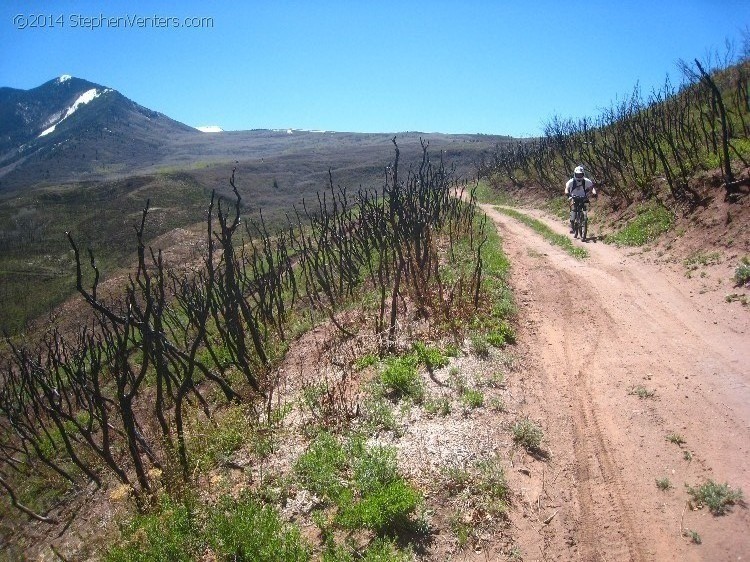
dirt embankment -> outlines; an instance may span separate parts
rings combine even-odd
[[[605,561],[622,560],[741,560],[750,553],[750,510],[737,504],[726,516],[713,516],[707,509],[691,510],[686,485],[697,486],[708,479],[750,492],[750,310],[737,302],[725,302],[723,289],[701,290],[699,279],[687,279],[684,271],[644,260],[640,254],[599,243],[586,243],[590,258],[576,260],[513,219],[487,205],[483,208],[497,224],[513,266],[512,279],[519,303],[521,345],[527,347],[528,371],[522,382],[529,412],[543,424],[550,459],[536,461],[526,481],[520,482],[523,508],[512,517],[524,559]],[[523,210],[563,234],[566,224],[535,211]],[[697,532],[703,544],[694,544],[684,531]],[[655,480],[668,479],[671,488],[660,491]]]

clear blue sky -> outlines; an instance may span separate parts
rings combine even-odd
[[[541,134],[543,124],[553,116],[576,118],[596,115],[613,101],[629,94],[638,83],[645,92],[662,85],[667,75],[679,82],[678,59],[704,58],[712,50],[725,53],[725,40],[733,41],[739,51],[750,20],[748,0],[551,1],[391,1],[387,0],[238,2],[70,1],[3,0],[0,4],[0,86],[29,89],[65,73],[117,89],[132,100],[192,126],[217,125],[227,130],[259,128],[295,128],[369,132],[407,131],[506,134],[523,137]],[[124,18],[155,16],[166,18],[211,18],[213,23],[201,28],[156,27],[150,22],[140,22],[147,27],[125,27]],[[88,29],[100,17],[122,19],[120,24]]]

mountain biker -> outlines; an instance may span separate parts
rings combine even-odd
[[[574,222],[574,198],[588,198],[589,192],[596,197],[597,193],[592,180],[586,177],[584,167],[579,165],[574,170],[574,177],[566,182],[564,193],[568,198],[570,206],[570,234],[574,233],[573,220]]]

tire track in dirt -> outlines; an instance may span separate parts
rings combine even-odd
[[[696,484],[708,478],[748,490],[750,475],[746,460],[750,443],[750,348],[747,344],[750,322],[732,316],[732,324],[706,314],[715,303],[695,301],[675,278],[627,255],[625,251],[600,244],[589,244],[590,259],[577,261],[514,220],[485,205],[484,210],[495,221],[512,264],[511,283],[528,298],[520,304],[521,334],[526,340],[534,374],[525,381],[529,412],[548,420],[545,430],[553,456],[549,463],[561,467],[554,489],[542,480],[541,487],[560,512],[553,523],[535,527],[529,522],[540,521],[540,513],[525,513],[518,526],[525,553],[541,552],[542,559],[585,560],[735,560],[750,549],[748,510],[737,506],[729,516],[718,518],[703,511],[684,513],[687,497],[683,484]],[[668,431],[683,434],[695,461],[685,462],[683,449],[665,441]],[[680,534],[683,528],[699,529],[704,543],[698,549]],[[629,391],[638,384],[657,390],[655,398],[643,401]],[[655,478],[668,475],[674,488],[664,493],[656,489]],[[562,225],[534,211],[527,212],[562,233]]]

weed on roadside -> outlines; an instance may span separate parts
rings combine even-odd
[[[686,484],[688,494],[690,495],[692,503],[699,508],[706,506],[715,515],[723,515],[734,505],[742,501],[743,497],[743,493],[741,489],[732,490],[727,483],[719,484],[709,479],[703,484],[697,487],[691,487]]]
[[[733,278],[736,287],[745,286],[750,284],[750,256],[745,256],[740,260],[740,264],[736,267]]]
[[[450,414],[451,410],[451,405],[449,400],[444,397],[427,399],[424,404],[424,408],[427,413],[431,415],[436,415],[444,417]]]
[[[656,485],[658,489],[662,491],[666,491],[673,487],[670,481],[667,477],[663,477],[661,478],[657,478],[656,481]]]
[[[528,451],[533,452],[537,452],[541,450],[541,445],[544,435],[542,428],[534,422],[528,418],[515,422],[512,428],[513,438],[514,442],[522,446]]]
[[[699,545],[703,542],[700,536],[696,531],[689,529],[685,529],[683,532],[683,536],[684,536],[690,539],[692,543]]]
[[[653,398],[655,394],[655,390],[650,390],[645,387],[641,385],[631,387],[628,391],[628,395],[637,395],[640,399]]]
[[[686,443],[686,441],[683,436],[677,433],[670,433],[670,434],[666,436],[666,440],[681,447],[682,445]]]

